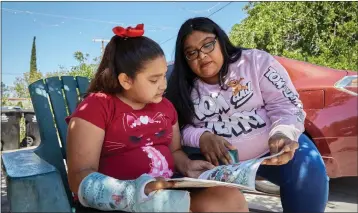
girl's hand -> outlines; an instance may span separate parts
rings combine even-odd
[[[199,144],[201,152],[205,157],[207,161],[211,162],[214,166],[219,166],[219,160],[226,165],[231,164],[233,163],[228,151],[229,150],[235,150],[237,149],[222,137],[209,132],[205,132],[201,135],[200,139]]]
[[[210,163],[206,161],[200,160],[189,160],[187,164],[187,170],[185,175],[192,178],[198,178],[202,173],[215,167],[215,166]]]
[[[296,150],[299,146],[298,142],[292,140],[283,134],[282,133],[278,133],[274,135],[269,139],[269,146],[271,155],[272,155],[276,154],[282,150],[284,150],[284,153],[280,155],[273,158],[264,160],[262,163],[264,165],[283,165],[289,162],[293,157]]]
[[[156,181],[148,182],[150,183],[146,184],[144,191],[146,195],[149,195],[152,191],[156,191],[162,189],[172,188],[174,186],[174,182],[169,182],[165,180],[166,179],[162,177],[158,177],[157,176]]]

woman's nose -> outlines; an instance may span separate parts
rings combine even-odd
[[[199,51],[198,55],[199,53],[198,57],[201,61],[203,59],[208,55],[200,51]]]

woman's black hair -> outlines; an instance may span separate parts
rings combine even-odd
[[[188,35],[189,35],[194,31],[200,31],[215,34],[220,45],[224,60],[223,66],[221,68],[219,74],[219,83],[221,87],[224,87],[223,82],[228,70],[229,64],[238,60],[241,55],[241,48],[235,47],[230,41],[226,33],[214,22],[208,18],[202,17],[189,19],[183,23],[178,33],[175,50],[175,58],[173,71],[169,80],[166,96],[174,105],[178,113],[178,117],[180,128],[184,127],[188,124],[193,124],[192,120],[195,112],[193,102],[191,99],[191,93],[194,88],[194,80],[198,77],[191,69],[188,64],[183,50],[185,41]]]
[[[135,78],[136,74],[142,69],[146,62],[153,60],[159,57],[164,57],[164,52],[158,43],[149,38],[144,36],[129,38],[125,38],[115,35],[111,39],[106,47],[101,61],[97,71],[89,86],[87,93],[102,92],[114,95],[121,92],[122,88],[118,81],[118,75],[121,73],[126,73],[130,78]]]

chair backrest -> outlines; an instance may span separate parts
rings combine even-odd
[[[56,167],[61,174],[62,179],[70,199],[72,196],[68,186],[67,174],[64,162],[66,158],[66,143],[67,125],[65,121],[65,117],[71,114],[75,109],[81,96],[85,94],[89,84],[89,79],[84,77],[64,76],[59,77],[52,77],[44,79],[41,79],[29,85],[29,91],[40,132],[41,142],[39,146],[35,151],[37,155],[52,165]]]

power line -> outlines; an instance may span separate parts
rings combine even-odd
[[[225,5],[209,15],[208,17],[207,15],[208,18],[220,11],[232,3],[233,2],[229,2],[229,3]],[[163,42],[160,43],[161,45],[164,44],[169,41],[173,39],[173,37],[174,39],[176,35],[173,36]]]
[[[3,10],[7,12],[20,13],[24,13],[32,15],[39,15],[52,17],[59,18],[70,19],[84,21],[95,22],[100,23],[104,23],[118,25],[126,25],[126,24],[121,22],[107,21],[95,19],[91,19],[75,17],[60,15],[46,13],[42,13],[31,11],[18,10],[7,8],[0,8]],[[165,26],[147,25],[145,26],[150,27],[157,29],[164,30],[173,29],[177,29],[177,28]],[[127,24],[130,25],[135,25],[133,24]]]
[[[190,10],[186,8],[182,8],[182,10],[189,12],[199,14],[197,13],[202,13],[209,12],[216,7],[221,4],[220,2],[216,4],[215,5],[208,9],[200,10]]]
[[[229,3],[220,8],[208,16],[209,17],[215,14],[223,9],[227,6],[231,4],[233,2],[229,2]]]
[[[30,11],[16,10],[7,8],[3,8],[1,9],[9,12],[20,13],[26,13],[32,15],[39,15],[52,17],[59,18],[71,19],[78,20],[94,22],[102,23],[117,24],[123,24],[125,23],[114,22],[99,20],[93,19],[89,19],[76,17],[72,17],[60,15],[50,14],[46,13],[42,13]]]
[[[13,73],[3,72],[0,74],[5,75],[15,75],[15,76],[19,75],[23,75],[23,73]]]

